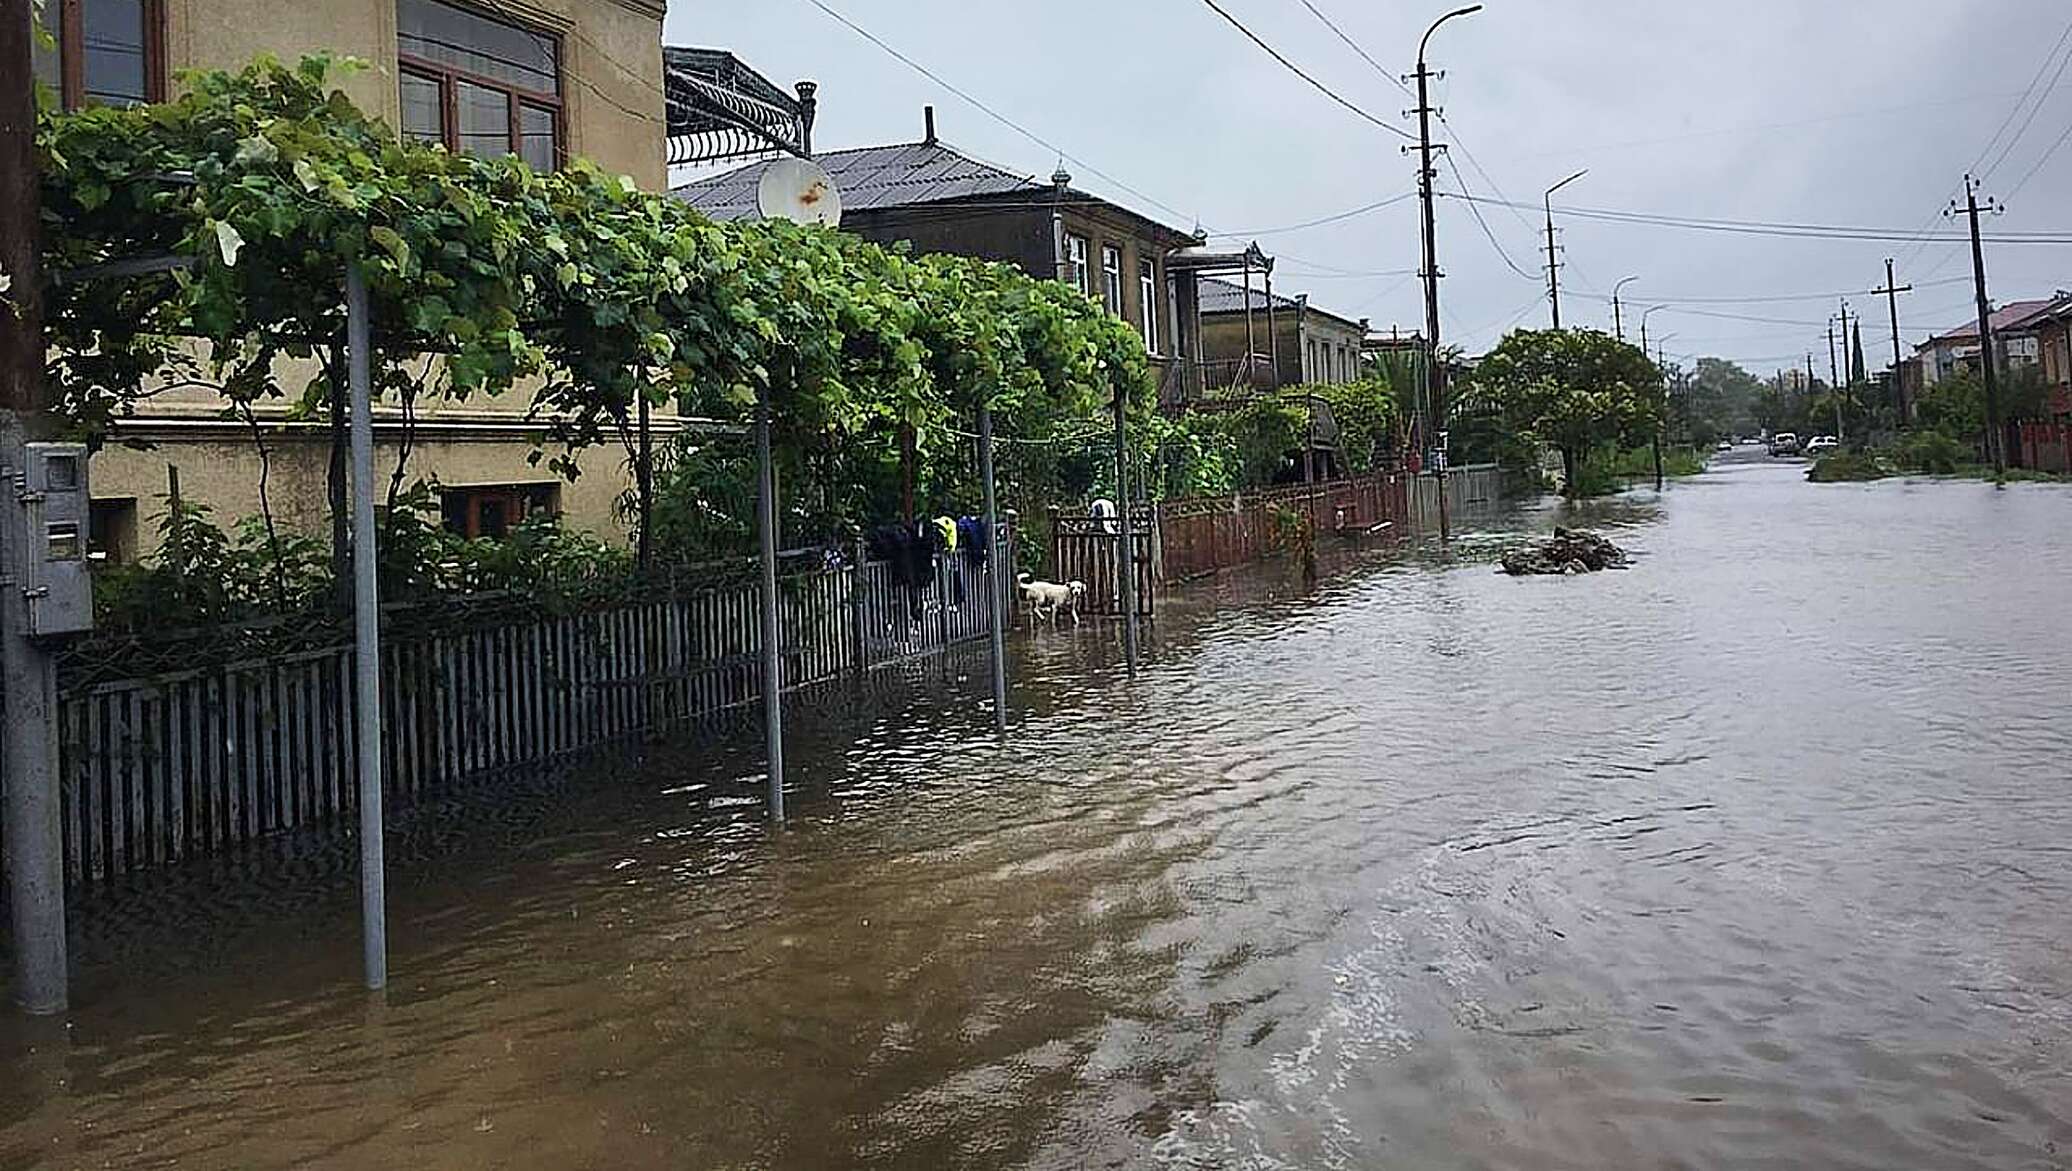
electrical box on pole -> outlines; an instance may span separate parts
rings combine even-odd
[[[88,549],[90,510],[87,448],[76,443],[25,443],[24,467],[15,485],[15,503],[24,513],[15,531],[24,535],[19,565],[31,636],[41,638],[89,632],[93,627],[93,598]]]

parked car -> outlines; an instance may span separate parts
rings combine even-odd
[[[1799,440],[1795,433],[1786,432],[1775,435],[1770,439],[1769,452],[1771,456],[1797,456],[1800,452],[1800,445]]]
[[[1829,454],[1839,450],[1840,446],[1839,440],[1833,436],[1818,436],[1807,443],[1804,450],[1805,454],[1811,457],[1818,457]]]

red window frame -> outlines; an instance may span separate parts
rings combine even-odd
[[[399,70],[438,85],[442,142],[448,151],[459,154],[458,107],[458,81],[504,94],[509,101],[508,154],[521,155],[523,108],[529,106],[550,112],[554,125],[554,169],[559,169],[567,163],[567,121],[564,100],[559,94],[548,94],[519,87],[506,81],[398,50]],[[490,21],[553,40],[555,47],[557,82],[565,84],[565,41],[558,33],[512,20],[506,15],[444,0],[436,2],[466,11]]]
[[[57,33],[60,73],[60,94],[63,108],[69,111],[82,109],[86,104],[83,0],[55,0],[58,14]],[[160,103],[167,99],[167,76],[165,38],[166,13],[164,0],[142,0],[145,103]]]

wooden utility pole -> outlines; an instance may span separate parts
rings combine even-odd
[[[1885,262],[1887,277],[1885,287],[1873,291],[1873,295],[1887,296],[1890,314],[1893,357],[1893,392],[1898,425],[1904,428],[1909,418],[1902,369],[1903,359],[1897,311],[1897,294],[1913,291],[1912,285],[1901,286],[1897,284],[1895,274],[1895,260],[1888,258]]]
[[[1995,469],[1996,481],[2004,479],[2006,469],[2005,438],[2000,412],[1997,365],[1990,319],[1991,315],[1979,222],[1981,207],[1978,181],[1968,174],[1965,178],[1965,201],[1961,209],[1954,201],[1948,215],[1965,214],[1968,218],[1973,257],[1975,294],[1978,319],[1978,333],[1981,347],[1980,362],[1986,396],[1988,455]],[[2005,208],[1989,197],[1984,206],[1991,214],[2001,214]]]
[[[54,656],[31,637],[28,591],[33,545],[43,534],[30,532],[27,443],[50,437],[39,258],[40,179],[36,153],[31,0],[0,0],[0,495],[0,684],[0,786],[5,788],[5,847],[18,1002],[30,1014],[47,1015],[65,1011],[68,999],[61,812],[55,741],[56,670]]]

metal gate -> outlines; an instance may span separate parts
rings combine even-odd
[[[1059,583],[1082,582],[1087,588],[1081,611],[1088,616],[1119,617],[1123,614],[1118,579],[1121,520],[1117,517],[1052,511],[1050,577]],[[1152,508],[1140,507],[1132,511],[1132,556],[1138,616],[1150,618],[1155,611],[1157,523]]]

